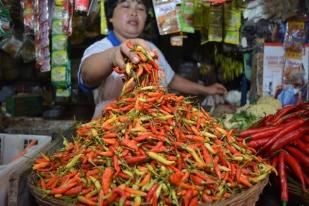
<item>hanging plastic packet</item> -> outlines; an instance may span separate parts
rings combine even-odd
[[[52,50],[66,50],[67,48],[68,43],[68,39],[66,35],[53,35],[52,38]]]
[[[282,89],[279,94],[278,98],[283,105],[291,104],[295,104],[301,101],[307,100],[308,80],[308,67],[306,72],[305,69],[304,64],[308,65],[307,64],[308,58],[308,52],[305,53],[305,42],[306,40],[305,23],[303,20],[294,19],[288,21],[287,26],[284,43],[285,55],[285,62],[283,70],[282,81]]]
[[[39,69],[41,72],[45,72],[50,71],[50,60],[49,41],[50,43],[49,34],[49,7],[48,0],[34,0],[33,2],[34,20],[34,27],[35,43],[35,47],[36,65]]]
[[[86,14],[88,12],[89,6],[89,0],[75,0],[75,10],[74,8],[75,12],[76,12],[80,14]]]
[[[24,28],[25,34],[31,34],[34,28],[33,21],[34,23],[34,18],[33,1],[31,0],[21,0],[21,7],[23,11],[23,18]]]
[[[11,20],[9,13],[9,11],[4,5],[1,0],[0,1],[0,37],[7,37],[12,35],[12,29],[10,24]]]
[[[193,23],[194,27],[196,30],[200,30],[203,26],[203,11],[204,7],[202,3],[201,4],[200,0],[194,0],[194,8]]]
[[[173,0],[153,0],[153,2],[157,24],[160,35],[165,35],[167,34],[176,33],[180,31],[177,15],[176,4],[177,3]]]
[[[233,2],[224,4],[224,42],[227,43],[232,44],[239,45],[240,41],[240,35],[241,17],[241,13],[240,9],[237,8],[234,2],[236,1]]]
[[[57,97],[59,102],[60,101],[64,99],[62,98],[66,99],[70,97],[71,97],[71,92],[72,94],[71,87],[67,87],[69,88],[56,88],[56,99]]]
[[[304,50],[304,44],[306,40],[305,23],[304,21],[298,20],[289,20],[287,24],[287,29],[284,42],[285,53],[285,57],[288,59],[302,59],[303,54]]]
[[[105,7],[104,0],[100,0],[100,33],[103,35],[107,35],[108,33],[107,21],[105,11]]]
[[[204,15],[204,26],[201,31],[202,38],[201,43],[202,41],[202,44],[209,42],[222,42],[223,38],[223,26],[222,28],[223,22],[223,6],[211,5],[207,7],[206,6],[203,13]]]
[[[194,0],[183,0],[180,5],[179,20],[180,29],[182,32],[193,33],[194,33],[193,21],[194,7]]]
[[[71,69],[70,64],[66,64],[68,65],[60,66],[53,66],[51,73],[51,81],[54,87],[55,86],[57,88],[66,88],[71,85]]]

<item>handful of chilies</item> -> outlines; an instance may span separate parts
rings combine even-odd
[[[158,67],[155,62],[155,56],[149,54],[144,49],[134,45],[131,51],[140,52],[141,62],[136,65],[128,62],[131,66],[124,69],[117,68],[118,72],[127,74],[126,86],[122,95],[106,107],[101,118],[96,119],[77,128],[77,135],[72,142],[64,141],[64,148],[49,156],[43,155],[34,163],[33,168],[38,176],[37,186],[46,194],[78,205],[132,205],[136,206],[144,204],[155,205],[175,205],[194,206],[201,202],[209,203],[229,197],[233,194],[246,189],[266,178],[273,168],[261,158],[254,155],[254,150],[241,143],[237,142],[231,131],[226,131],[204,110],[192,106],[190,99],[167,92],[162,88],[158,86]],[[129,81],[134,81],[134,84],[127,85]],[[142,72],[138,71],[142,66]]]
[[[282,201],[287,202],[288,200],[288,193],[286,173],[287,168],[298,178],[302,186],[302,190],[306,193],[306,185],[309,186],[309,177],[307,172],[309,167],[309,103],[304,102],[295,106],[293,105],[286,106],[273,115],[268,115],[258,123],[255,127],[240,133],[240,140],[244,140],[248,146],[256,149],[262,156],[270,158],[274,167],[277,168],[279,174],[281,186],[281,197]]]

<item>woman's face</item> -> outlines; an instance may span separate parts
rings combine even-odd
[[[130,38],[135,38],[139,36],[142,32],[143,31],[147,16],[146,11],[145,5],[139,0],[127,0],[123,1],[119,0],[120,1],[115,8],[113,14],[112,18],[110,20],[113,25],[113,29],[116,34],[122,40],[124,40]]]

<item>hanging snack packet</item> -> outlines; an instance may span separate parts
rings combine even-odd
[[[0,37],[7,37],[11,35],[12,35],[12,30],[10,24],[11,19],[9,14],[9,10],[6,8],[5,7],[1,0],[0,1]]]
[[[156,18],[158,28],[160,35],[164,35],[179,32],[180,30],[178,23],[176,7],[176,2],[173,0],[153,0],[153,2]]]
[[[53,51],[52,54],[52,64],[55,65],[67,65],[68,63],[68,55],[66,50],[56,50],[58,51]]]
[[[180,29],[182,32],[193,33],[194,33],[193,21],[194,7],[194,0],[183,0],[180,5],[179,15],[179,19]]]
[[[284,43],[285,53],[285,57],[288,59],[302,59],[303,54],[304,50],[304,44],[306,40],[305,23],[304,21],[298,20],[289,20],[287,24],[287,26],[285,38]]]
[[[108,30],[106,17],[105,10],[104,0],[101,0],[100,3],[100,32],[102,35],[106,35],[108,34]]]
[[[196,30],[200,30],[203,26],[203,11],[204,7],[202,3],[201,4],[200,0],[194,0],[194,8],[193,23],[194,27]]]
[[[203,23],[204,25],[201,31],[201,43],[204,44],[208,42],[222,42],[223,32],[223,7],[221,6],[209,5],[204,7],[203,16]]]
[[[33,2],[32,0],[22,0],[21,3],[21,7],[23,11],[23,15],[24,29],[26,34],[28,34],[32,32],[34,28],[33,21],[34,21],[34,17]]]
[[[241,16],[241,10],[239,9],[231,3],[227,3],[225,4],[224,5],[224,42],[226,43],[238,45],[240,42],[240,36]]]
[[[67,43],[68,39],[66,35],[53,35],[52,38],[52,50],[66,50],[67,48]]]
[[[75,11],[79,13],[87,13],[89,8],[89,0],[75,0]]]

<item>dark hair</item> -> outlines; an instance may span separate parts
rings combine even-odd
[[[113,29],[113,26],[112,23],[108,20],[112,18],[113,14],[115,8],[118,4],[123,2],[127,0],[105,0],[105,11],[106,17],[108,28],[109,30]],[[143,3],[146,9],[146,12],[148,18],[148,12],[151,6],[151,0],[138,0],[141,1]]]

